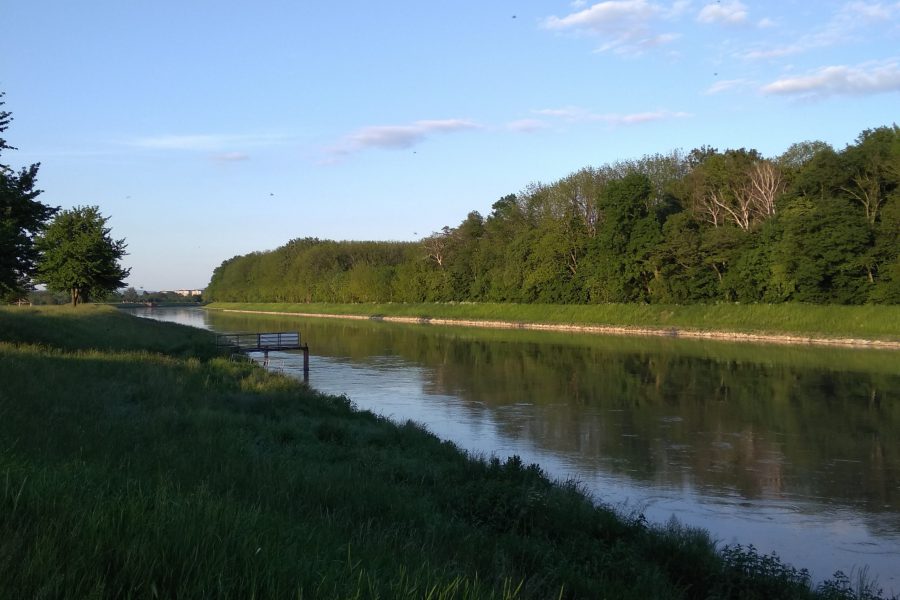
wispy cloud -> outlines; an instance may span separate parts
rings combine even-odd
[[[842,9],[842,13],[851,17],[860,17],[866,19],[878,21],[892,18],[900,9],[900,2],[892,4],[886,4],[879,2],[870,2],[857,1],[846,4]]]
[[[731,79],[716,82],[705,90],[704,95],[713,95],[735,90],[748,88],[754,85],[753,81],[746,79]]]
[[[550,16],[544,20],[544,26],[550,29],[567,30],[586,30],[602,33],[608,32],[624,25],[632,25],[644,22],[660,13],[661,9],[657,4],[650,3],[645,0],[608,0],[563,17]]]
[[[223,152],[212,155],[212,160],[221,163],[226,163],[239,162],[249,160],[250,156],[248,154],[241,152]]]
[[[613,125],[631,125],[666,120],[689,117],[690,113],[662,110],[654,111],[621,115],[615,114],[599,115],[601,120]]]
[[[626,114],[612,113],[596,113],[580,107],[562,107],[564,108],[542,109],[534,112],[547,117],[559,118],[569,122],[601,122],[612,126],[627,125],[633,125],[657,121],[689,117],[690,113],[665,110],[650,111]]]
[[[163,150],[204,151],[211,152],[224,151],[237,146],[246,147],[252,146],[256,147],[270,145],[284,141],[286,137],[282,135],[236,134],[188,134],[186,135],[165,135],[137,138],[124,142],[128,145],[141,148]]]
[[[891,4],[856,1],[844,4],[835,12],[827,22],[816,30],[797,36],[795,40],[789,43],[780,45],[762,44],[751,50],[738,54],[740,58],[752,60],[763,60],[780,58],[838,45],[851,41],[860,30],[868,26],[880,26],[900,15],[900,2]],[[770,26],[772,22],[764,18],[758,25],[762,28]]]
[[[727,0],[723,2],[709,3],[700,10],[697,16],[697,21],[707,24],[718,24],[735,25],[745,23],[748,18],[748,13],[747,8],[743,3],[738,0]]]
[[[676,0],[672,4],[665,15],[669,18],[676,18],[682,15],[687,12],[691,8],[692,2],[691,0]]]
[[[542,26],[550,30],[571,32],[595,36],[605,40],[596,51],[601,52],[611,51],[618,54],[629,55],[639,55],[650,49],[677,39],[678,35],[671,33],[660,33],[653,30],[656,22],[675,16],[687,7],[687,3],[682,0],[674,3],[668,9],[659,3],[642,0],[607,0],[564,16],[550,16],[543,20]]]
[[[558,118],[573,121],[578,121],[589,120],[590,112],[585,109],[577,107],[565,107],[563,108],[541,109],[533,111],[537,114],[544,116]]]
[[[472,121],[463,119],[446,119],[444,120],[420,120],[408,125],[392,125],[370,126],[362,128],[346,136],[336,144],[326,150],[332,158],[345,156],[368,149],[407,149],[421,143],[433,135],[473,130],[481,128],[478,124]]]
[[[617,39],[604,44],[597,48],[596,52],[601,53],[611,51],[617,54],[629,56],[638,56],[648,51],[658,47],[672,42],[680,37],[680,34],[670,33],[645,36],[637,36]]]
[[[548,126],[546,122],[538,119],[521,119],[519,120],[513,121],[506,124],[506,129],[516,132],[523,133],[531,133],[547,129]]]
[[[813,99],[845,95],[853,96],[881,94],[900,91],[900,62],[893,60],[888,62],[866,64],[854,67],[841,65],[824,67],[806,75],[779,79],[762,87],[761,91],[767,94],[791,96]]]

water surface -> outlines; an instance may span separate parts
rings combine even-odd
[[[359,321],[239,315],[193,309],[137,309],[141,315],[227,332],[299,330],[311,349],[311,385],[327,393],[346,394],[359,407],[402,421],[412,419],[469,451],[503,458],[515,454],[538,464],[552,477],[578,479],[596,500],[645,515],[650,521],[665,522],[673,516],[683,523],[703,527],[722,543],[751,544],[810,571],[816,580],[868,566],[886,592],[900,592],[900,355],[890,351],[774,346],[663,338],[612,337],[584,334],[472,329]],[[302,361],[299,354],[272,353],[272,366],[302,377]]]

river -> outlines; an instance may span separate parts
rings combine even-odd
[[[673,517],[685,524],[705,528],[722,544],[751,544],[764,553],[774,552],[791,565],[808,569],[817,582],[840,570],[851,576],[866,567],[886,593],[900,593],[900,355],[895,351],[757,345],[706,341],[389,324],[378,322],[231,314],[214,311],[157,308],[134,310],[141,316],[227,332],[299,330],[311,350],[310,385],[324,392],[347,395],[357,407],[403,421],[411,419],[469,452],[505,458],[514,454],[540,465],[551,478],[577,479],[596,500],[662,523]],[[272,352],[271,367],[302,378],[301,355]]]

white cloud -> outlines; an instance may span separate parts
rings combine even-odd
[[[550,29],[561,29],[587,30],[600,33],[608,32],[624,25],[633,25],[647,20],[657,15],[661,10],[658,5],[649,3],[645,0],[609,0],[595,4],[588,8],[561,18],[554,16],[549,17],[544,20],[544,26]]]
[[[869,95],[894,92],[900,92],[900,62],[895,61],[881,63],[871,63],[854,67],[840,65],[824,67],[810,74],[794,77],[783,78],[763,86],[762,91],[768,94],[798,96],[806,98],[820,98],[839,95]]]
[[[442,134],[477,129],[481,127],[470,120],[456,119],[444,120],[421,120],[408,125],[389,125],[364,127],[344,137],[339,143],[327,151],[333,156],[344,156],[370,148],[383,149],[406,149],[414,146],[422,142],[433,134]]]
[[[677,17],[690,4],[684,0],[675,1],[668,10],[659,3],[643,0],[607,0],[562,17],[552,16],[543,20],[542,25],[547,29],[559,31],[568,31],[600,37],[606,41],[596,51],[601,52],[611,51],[624,55],[638,55],[649,49],[672,41],[679,36],[671,33],[658,33],[653,31],[653,25],[660,20]]]
[[[702,23],[711,24],[721,24],[734,25],[743,23],[747,21],[748,15],[747,7],[743,3],[738,0],[728,0],[725,2],[720,2],[708,4],[701,9],[697,16],[697,20]]]

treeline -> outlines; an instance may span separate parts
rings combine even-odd
[[[700,148],[686,153],[679,151],[582,169],[552,184],[537,183],[495,202],[487,218],[473,211],[457,227],[446,227],[418,242],[335,242],[309,238],[293,240],[277,250],[231,258],[214,270],[206,298],[217,301],[327,302],[419,302],[480,301],[532,303],[588,303],[611,302],[692,303],[733,302],[900,303],[900,126],[864,130],[854,142],[838,152],[823,142],[798,142],[777,158],[764,158],[757,150]]]

